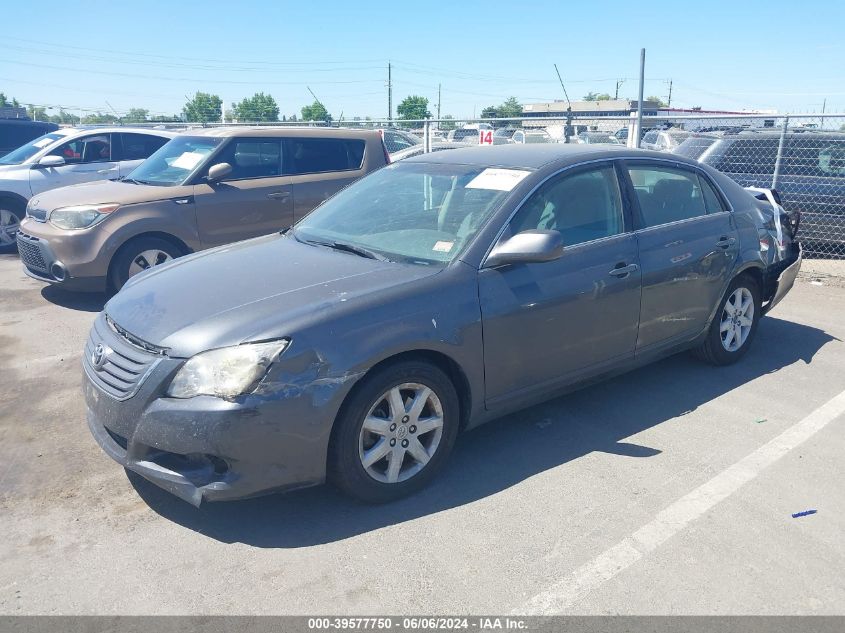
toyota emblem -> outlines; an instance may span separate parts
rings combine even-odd
[[[98,370],[102,368],[106,361],[109,350],[102,344],[98,344],[93,351],[91,355],[91,362],[94,368]]]

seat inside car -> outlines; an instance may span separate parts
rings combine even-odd
[[[652,194],[647,197],[640,196],[641,204],[645,203],[643,210],[644,218],[648,226],[652,226],[671,222],[698,214],[694,211],[693,206],[696,202],[693,197],[694,190],[692,181],[686,178],[664,178],[657,181],[654,185]]]

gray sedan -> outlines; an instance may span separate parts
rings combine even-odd
[[[759,200],[716,171],[689,160],[622,148],[553,144],[457,149],[408,159],[379,170],[338,193],[288,231],[197,253],[133,277],[95,321],[83,358],[89,427],[101,447],[116,461],[191,503],[237,498],[331,481],[359,499],[379,503],[401,497],[427,484],[443,466],[460,431],[605,376],[687,348],[718,366],[734,362],[749,350],[762,315],[789,290],[800,265],[800,249],[777,205]]]

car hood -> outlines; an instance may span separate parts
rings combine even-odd
[[[330,317],[332,310],[352,310],[357,300],[436,274],[441,268],[379,261],[302,243],[282,235],[270,235],[198,253],[152,269],[131,280],[105,307],[106,314],[121,328],[144,342],[168,349],[171,357],[188,357],[208,349],[288,336],[317,319]]]
[[[84,204],[118,203],[124,205],[162,200],[192,194],[193,186],[174,186],[170,187],[134,184],[117,180],[106,180],[89,182],[62,187],[38,194],[33,206],[50,211],[59,207]]]

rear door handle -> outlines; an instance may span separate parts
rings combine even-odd
[[[725,249],[731,246],[736,243],[736,238],[732,237],[723,236],[715,243],[719,247]]]
[[[269,199],[280,200],[284,200],[290,196],[290,192],[286,191],[277,191],[275,192],[268,193],[266,197]]]
[[[612,276],[621,278],[626,276],[631,273],[636,272],[639,268],[637,264],[631,264],[627,265],[623,264],[619,264],[608,273]]]

